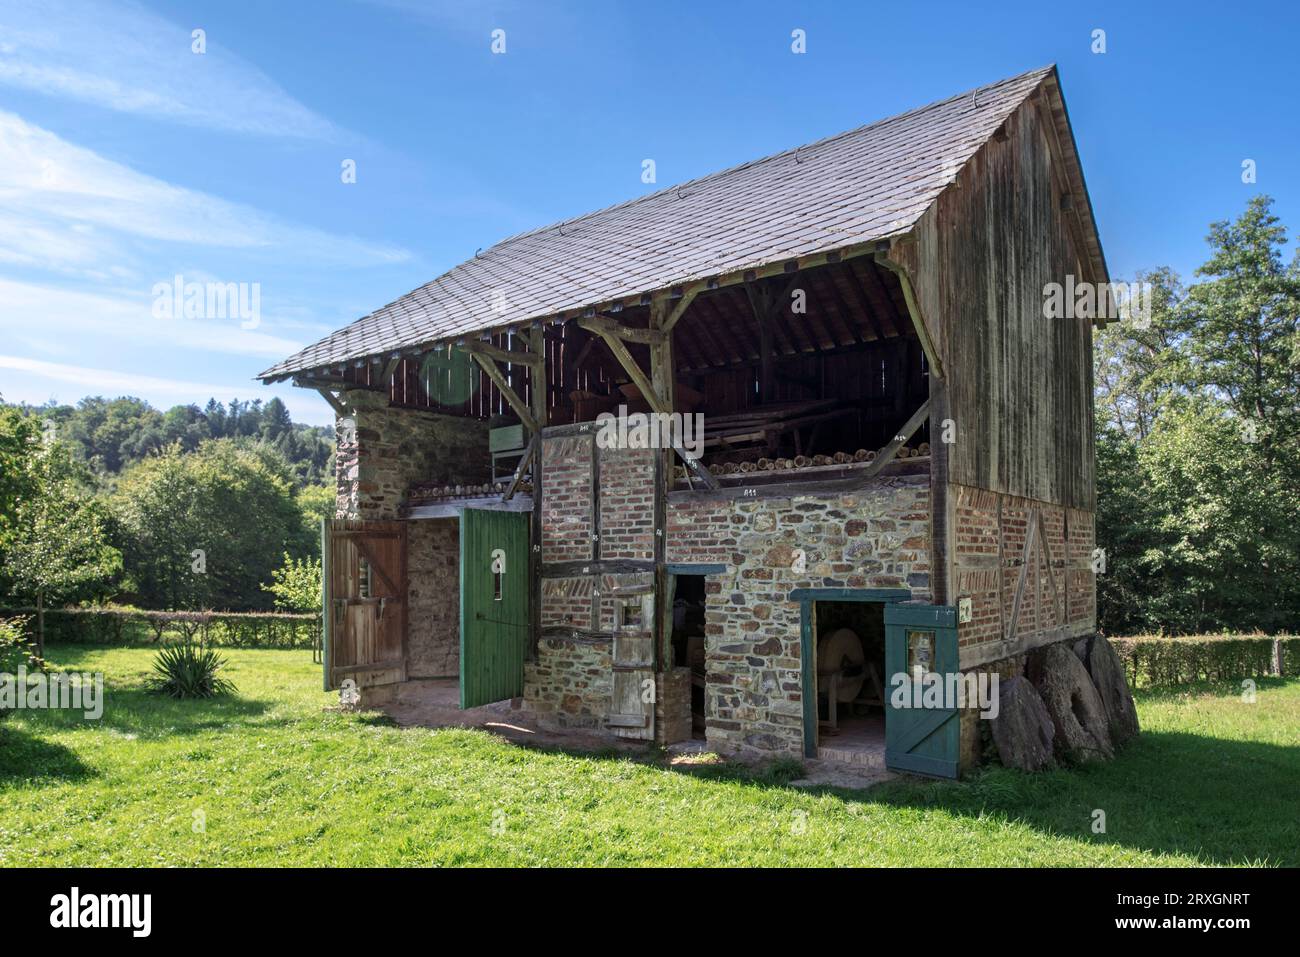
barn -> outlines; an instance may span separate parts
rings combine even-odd
[[[451,687],[462,709],[513,698],[539,724],[669,745],[693,741],[725,753],[810,757],[952,777],[979,760],[979,714],[970,702],[899,706],[891,692],[901,675],[1018,675],[1030,650],[1095,632],[1092,319],[1044,318],[1044,291],[1051,283],[1108,284],[1107,269],[1055,67],[1042,68],[838,135],[507,239],[260,374],[320,392],[338,414],[337,517],[324,526],[325,682],[332,688],[351,678],[369,703]]]

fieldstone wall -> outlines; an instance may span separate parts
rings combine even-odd
[[[455,519],[414,520],[408,523],[408,678],[417,679],[456,676],[459,672],[459,524]]]
[[[612,637],[583,637],[557,638],[543,637],[539,643],[537,660],[525,664],[524,702],[544,726],[567,728],[601,728],[610,710],[613,686],[612,655]]]
[[[358,519],[398,519],[410,485],[417,480],[453,484],[486,482],[490,475],[487,424],[484,420],[390,407],[386,395],[353,389],[343,396],[351,415],[337,419],[336,481],[337,487],[336,517]],[[345,424],[345,417],[353,420],[352,428]]]
[[[679,501],[669,504],[667,556],[668,562],[725,564],[726,574],[710,576],[706,584],[706,736],[709,746],[720,751],[802,755],[803,726],[800,604],[787,598],[795,588],[911,588],[913,599],[930,600],[930,522],[928,474],[885,478],[868,490],[845,496]]]

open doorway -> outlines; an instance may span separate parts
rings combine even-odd
[[[458,517],[414,520],[408,523],[409,608],[408,639],[408,678],[421,680],[444,679],[454,683],[458,690],[460,663],[460,542]]]
[[[885,667],[884,601],[817,601],[814,606],[817,737],[817,758],[871,767],[884,767],[888,685]]]
[[[704,741],[706,732],[705,645],[705,607],[706,603],[705,576],[701,574],[675,574],[671,641],[673,667],[689,669],[690,676],[690,735],[693,740]]]

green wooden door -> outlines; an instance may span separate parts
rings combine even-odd
[[[888,708],[886,712],[886,764],[889,769],[956,779],[959,765],[959,715],[956,707],[935,706],[933,698],[938,697],[944,705],[954,704],[945,694],[953,684],[944,680],[947,675],[959,673],[955,607],[897,603],[884,606]],[[937,681],[939,696],[932,692]],[[926,688],[932,690],[927,703]]]
[[[465,508],[460,514],[460,707],[468,708],[523,695],[523,667],[530,634],[529,513]]]

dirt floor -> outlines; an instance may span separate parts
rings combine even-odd
[[[395,697],[381,706],[382,711],[403,727],[462,727],[483,729],[518,744],[588,751],[619,749],[630,753],[645,752],[645,742],[620,739],[601,732],[576,729],[560,730],[542,728],[516,699],[465,710],[459,709],[459,686],[456,678],[412,681],[396,686]],[[805,777],[792,782],[795,787],[826,786],[863,789],[895,776],[882,769],[828,760],[805,760]],[[723,759],[708,750],[702,740],[694,740],[667,748],[667,765],[687,771],[691,765],[719,762]]]
[[[633,750],[644,749],[644,743],[579,729],[559,730],[542,728],[516,699],[463,710],[459,706],[459,684],[456,678],[411,681],[398,685],[395,699],[379,706],[400,726],[481,728],[517,743],[546,747],[572,748],[582,750],[600,750],[612,747]]]

